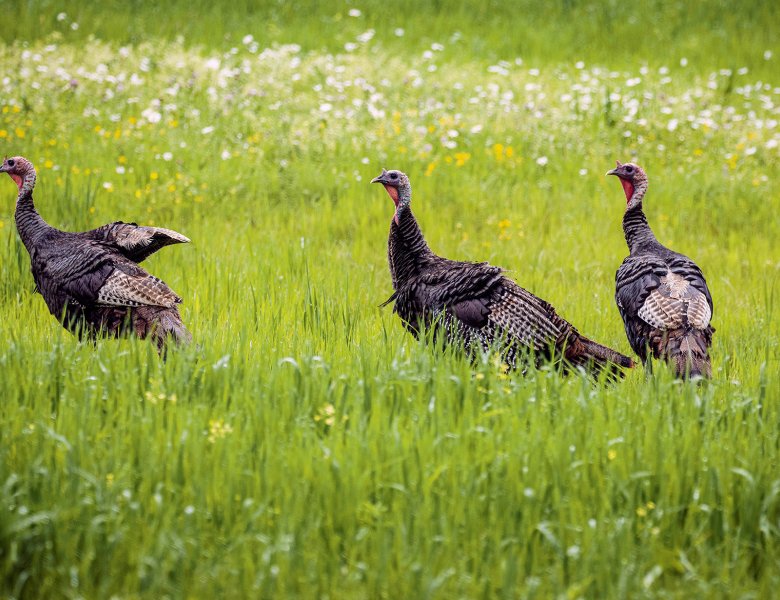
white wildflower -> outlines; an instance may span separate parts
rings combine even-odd
[[[536,159],[536,164],[540,166],[545,166],[548,164],[549,160],[547,156],[541,156]]]
[[[375,34],[375,30],[371,29],[357,36],[357,41],[363,43],[367,43],[373,38]]]

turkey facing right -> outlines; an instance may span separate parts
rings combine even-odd
[[[395,205],[388,242],[388,259],[394,292],[387,302],[394,302],[394,309],[411,333],[417,337],[421,334],[420,327],[442,336],[445,344],[462,345],[472,357],[499,347],[504,361],[511,368],[516,368],[524,355],[535,355],[537,365],[544,361],[562,362],[565,370],[581,367],[596,377],[605,367],[612,374],[624,375],[621,369],[635,366],[631,359],[580,334],[575,327],[558,315],[553,307],[504,276],[502,269],[488,264],[449,260],[435,254],[429,247],[411,210],[411,186],[407,175],[399,170],[384,170],[371,183],[382,183]]]

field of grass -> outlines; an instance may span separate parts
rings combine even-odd
[[[443,2],[265,3],[146,2],[65,3],[0,1],[8,20],[0,33],[0,152],[28,157],[37,166],[36,206],[52,226],[78,231],[118,219],[174,228],[194,242],[165,249],[144,264],[185,299],[182,314],[196,341],[161,363],[150,344],[135,340],[82,344],[60,328],[34,290],[28,256],[13,226],[15,186],[0,177],[0,595],[21,598],[770,598],[780,586],[780,235],[778,184],[780,164],[780,7],[767,2],[620,3]],[[382,188],[367,183],[385,167],[405,170],[412,180],[414,209],[432,249],[451,258],[491,261],[553,305],[586,335],[630,353],[614,299],[614,272],[627,252],[620,225],[625,202],[619,183],[602,175],[619,159],[642,163],[651,179],[645,209],[659,240],[694,258],[705,272],[715,302],[712,382],[677,383],[663,367],[649,377],[639,368],[611,387],[545,369],[509,378],[488,360],[476,366],[412,340],[389,308],[378,308],[391,292],[385,240],[393,207]]]

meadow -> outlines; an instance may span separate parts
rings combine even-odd
[[[164,249],[143,264],[184,298],[182,314],[195,342],[160,361],[151,345],[137,339],[81,344],[57,324],[36,292],[13,220],[15,186],[0,177],[0,594],[14,598],[770,598],[780,586],[780,229],[777,177],[780,172],[780,5],[764,2],[603,2],[320,2],[53,2],[0,3],[7,18],[0,33],[0,152],[27,157],[37,166],[36,207],[52,226],[81,231],[118,219],[176,229],[193,243]],[[547,368],[509,376],[488,357],[474,366],[456,353],[440,353],[410,337],[390,308],[378,307],[392,292],[385,251],[393,203],[371,180],[384,167],[407,171],[413,186],[412,207],[433,250],[450,258],[489,261],[551,303],[585,335],[631,354],[614,300],[614,273],[627,251],[620,226],[625,200],[616,180],[603,176],[616,160],[640,162],[651,179],[644,209],[660,241],[694,258],[706,275],[714,301],[713,380],[700,384],[676,381],[665,367],[648,376],[640,367],[612,386]]]

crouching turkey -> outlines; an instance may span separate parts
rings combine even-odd
[[[711,377],[709,350],[714,330],[710,323],[713,310],[713,301],[701,270],[690,258],[669,249],[659,243],[649,226],[641,205],[649,184],[644,169],[635,164],[617,162],[617,167],[606,174],[618,176],[624,190],[627,202],[623,223],[624,234],[630,253],[616,273],[616,301],[624,323],[629,343],[646,365],[651,357],[667,360],[679,378],[690,376]]]
[[[473,356],[499,347],[503,360],[514,369],[524,357],[534,355],[537,364],[543,361],[562,361],[564,368],[581,367],[596,376],[606,367],[611,375],[622,374],[620,367],[628,368],[633,366],[631,359],[583,336],[568,322],[557,314],[553,307],[504,276],[502,269],[485,263],[460,262],[442,258],[431,251],[411,210],[411,186],[408,178],[402,171],[384,171],[372,181],[383,185],[396,206],[390,226],[388,257],[394,292],[388,302],[394,301],[394,309],[410,332],[419,337],[423,329],[432,329],[434,336],[442,336],[445,343],[461,345]]]
[[[51,313],[71,332],[91,339],[132,334],[153,340],[159,352],[163,352],[167,342],[185,343],[192,339],[182,322],[177,307],[182,300],[163,282],[136,264],[166,245],[190,242],[185,236],[170,230],[119,222],[109,224],[88,232],[65,232],[49,226],[35,209],[32,196],[37,174],[32,164],[22,156],[4,160],[0,172],[8,173],[18,187],[15,217],[18,232],[30,255],[33,278]]]

